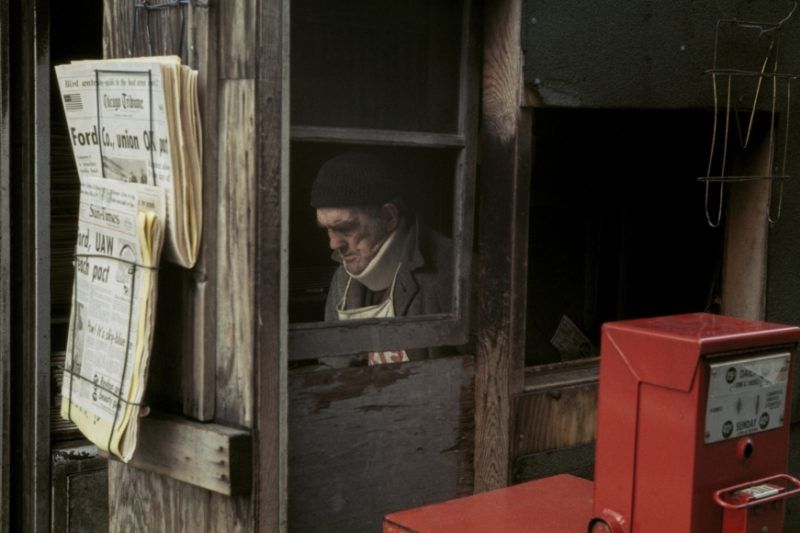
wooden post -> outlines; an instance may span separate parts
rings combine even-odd
[[[504,0],[485,4],[481,157],[478,186],[480,223],[478,231],[479,270],[478,295],[479,313],[476,364],[475,492],[504,487],[509,481],[510,411],[512,395],[522,390],[524,358],[524,323],[526,299],[528,214],[531,135],[529,114],[521,112],[523,75],[520,37],[522,0]]]
[[[215,238],[202,238],[197,265],[184,278],[184,301],[192,303],[186,309],[183,345],[185,351],[182,363],[182,397],[184,414],[201,421],[208,421],[214,419],[216,396],[216,312],[217,248]],[[189,65],[198,70],[198,82],[200,105],[203,112],[203,159],[202,163],[203,175],[203,231],[205,235],[217,235],[218,137],[218,65],[219,35],[216,9],[190,9],[187,40]]]
[[[256,223],[257,175],[267,183],[269,174],[257,166],[256,114],[256,66],[258,58],[272,54],[272,48],[259,52],[255,31],[261,18],[258,0],[232,0],[223,2],[196,1],[189,5],[190,61],[196,61],[205,93],[202,102],[204,117],[204,168],[206,180],[213,180],[204,208],[203,258],[189,283],[189,293],[205,299],[205,307],[188,316],[189,339],[194,348],[183,369],[184,412],[202,419],[212,414],[216,423],[251,429],[255,424],[257,364],[256,327],[261,320],[270,335],[277,331],[278,324],[258,315],[260,305],[278,305],[277,299],[260,302],[255,290],[258,273]],[[260,512],[261,505],[270,510],[271,501],[259,496],[259,467],[280,449],[269,447],[265,456],[258,455],[263,443],[253,439],[252,488],[248,493],[227,496],[206,490],[155,473],[136,470],[113,462],[109,465],[111,530],[194,531],[253,531],[257,521],[275,518],[271,510]],[[108,55],[119,55],[128,46],[132,0],[105,0],[104,49]],[[174,33],[160,33],[153,38],[158,47],[174,41]],[[154,495],[146,500],[128,497],[131,491]],[[267,439],[278,433],[277,428],[262,429]],[[137,41],[138,54],[144,50],[140,32]],[[280,132],[281,122],[264,122]],[[279,379],[271,370],[265,372],[269,379]],[[270,165],[280,167],[281,163],[267,159]],[[267,385],[262,394],[275,392]]]
[[[258,2],[257,23],[256,107],[257,127],[257,140],[256,144],[258,185],[254,199],[257,234],[256,247],[255,305],[256,403],[256,443],[255,497],[258,502],[255,525],[258,532],[285,531],[287,526],[287,452],[288,422],[287,407],[288,353],[288,270],[289,166],[289,0],[262,0]]]

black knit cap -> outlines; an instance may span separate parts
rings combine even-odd
[[[315,208],[338,207],[350,207],[362,205],[381,205],[401,195],[400,184],[392,168],[382,159],[375,155],[362,152],[346,152],[335,157],[324,163],[318,172],[312,188],[310,205]]]

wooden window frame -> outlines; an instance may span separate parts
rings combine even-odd
[[[11,343],[10,342],[12,303],[11,284],[11,250],[9,238],[0,237],[0,400],[1,404],[0,409],[0,531],[9,531],[10,477],[10,397]],[[10,69],[9,4],[7,0],[0,0],[0,191],[9,191],[10,181],[10,104]],[[0,195],[0,227],[11,228],[11,216],[9,194],[5,192]]]
[[[362,145],[448,149],[457,150],[454,185],[453,230],[454,256],[453,313],[389,319],[374,319],[351,322],[314,322],[289,324],[289,359],[294,360],[397,348],[411,349],[466,344],[469,335],[471,259],[472,255],[478,104],[478,53],[475,8],[475,0],[464,0],[462,10],[460,56],[459,60],[458,125],[456,134],[386,130],[304,126],[292,126],[290,136],[292,141]]]

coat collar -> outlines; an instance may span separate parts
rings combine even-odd
[[[413,272],[424,267],[426,263],[424,253],[429,244],[427,239],[429,234],[426,228],[421,228],[422,224],[417,217],[410,229],[415,235],[410,251],[410,256],[403,259],[408,262],[398,272],[394,298],[394,310],[397,317],[405,316],[411,303],[419,291],[419,287]],[[348,307],[357,306],[364,300],[364,292],[366,288],[360,283],[355,282],[351,287],[348,297]],[[331,258],[340,263],[342,262],[335,251]]]

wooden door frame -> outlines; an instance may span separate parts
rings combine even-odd
[[[478,191],[480,211],[478,215],[478,278],[475,398],[475,493],[507,486],[510,479],[511,408],[513,396],[523,391],[525,331],[525,313],[527,298],[528,231],[531,152],[531,111],[523,108],[525,97],[521,40],[522,0],[484,2],[483,68],[480,146],[481,152]]]
[[[256,239],[255,246],[255,296],[254,300],[256,389],[256,430],[254,495],[256,506],[255,529],[260,532],[285,531],[287,527],[288,359],[288,290],[289,188],[289,42],[289,24],[290,0],[260,0],[258,4],[256,50],[260,50],[256,65],[256,157],[257,193],[251,204],[255,210]]]

